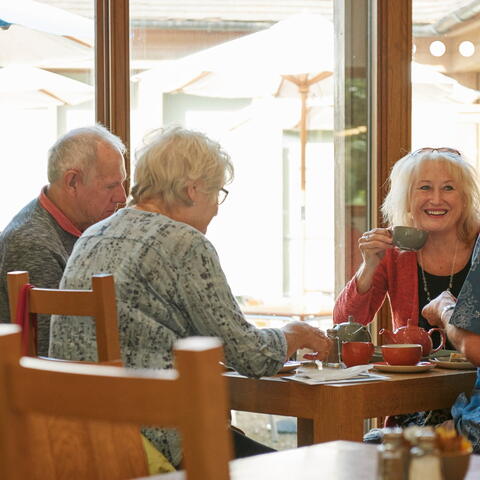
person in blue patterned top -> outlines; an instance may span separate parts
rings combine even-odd
[[[287,359],[299,348],[312,348],[317,359],[326,359],[331,342],[322,331],[302,322],[291,322],[281,329],[270,328],[258,329],[246,321],[223,273],[215,248],[205,236],[208,226],[228,192],[223,188],[233,177],[233,166],[228,155],[217,143],[200,133],[176,127],[155,132],[139,152],[129,206],[86,230],[78,240],[66,266],[60,288],[77,289],[90,289],[91,275],[103,272],[113,274],[115,278],[122,357],[127,366],[135,368],[172,368],[172,347],[177,339],[194,335],[215,336],[223,340],[227,364],[242,374],[253,377],[276,374]],[[95,361],[97,357],[94,324],[90,318],[54,316],[52,320],[49,355],[57,358]],[[142,431],[176,467],[181,461],[181,450],[178,436],[174,431],[148,428]]]
[[[471,266],[458,298],[453,297],[449,291],[443,292],[431,302],[424,307],[423,313],[431,325],[445,328],[447,335],[456,348],[466,356],[469,361],[478,367],[480,367],[480,240],[477,240],[473,253]],[[466,436],[472,442],[474,453],[480,453],[480,368],[477,367],[477,378],[473,391],[460,394],[452,408],[452,416],[456,430]]]

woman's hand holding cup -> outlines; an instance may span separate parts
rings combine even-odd
[[[372,282],[375,271],[385,254],[386,250],[393,247],[391,230],[383,228],[376,228],[366,232],[359,238],[358,243],[363,260],[362,264],[357,272],[355,276],[357,285],[357,289],[359,293],[364,293],[369,290]]]
[[[376,268],[384,256],[387,249],[393,247],[392,241],[392,234],[390,229],[380,228],[376,228],[366,232],[359,238],[358,243],[363,260],[366,266]]]

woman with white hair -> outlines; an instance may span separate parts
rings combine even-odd
[[[363,261],[358,270],[338,297],[334,309],[334,323],[342,323],[352,314],[356,321],[365,325],[371,322],[388,295],[391,309],[393,329],[405,326],[409,319],[428,331],[431,327],[422,314],[422,308],[442,292],[447,291],[457,298],[471,265],[472,255],[480,224],[479,212],[480,196],[475,170],[457,150],[449,148],[435,148],[425,147],[410,153],[395,163],[390,175],[390,189],[381,208],[388,228],[377,228],[364,233],[358,241]],[[391,228],[398,225],[412,226],[429,232],[426,243],[418,252],[400,250],[393,245]],[[450,411],[445,409],[387,417],[386,425],[436,425],[450,418]],[[382,430],[373,429],[365,435],[364,440],[373,443],[380,442],[382,435]],[[435,345],[440,342],[436,331],[433,336]],[[448,341],[447,348],[454,348]]]
[[[334,310],[334,323],[346,321],[349,315],[353,315],[356,321],[365,325],[371,322],[388,294],[394,329],[406,325],[408,319],[427,329],[431,328],[421,313],[422,308],[443,291],[448,290],[456,297],[460,291],[471,264],[471,257],[480,226],[480,196],[475,170],[457,150],[446,148],[421,148],[405,156],[394,165],[390,175],[390,188],[381,210],[388,228],[376,228],[364,233],[359,240],[359,247],[363,260],[358,270],[338,297]],[[392,243],[392,227],[398,225],[413,226],[428,232],[428,238],[423,248],[417,252],[399,250]]]
[[[291,322],[281,329],[258,329],[246,321],[230,289],[213,246],[204,235],[210,222],[228,193],[224,186],[233,178],[233,166],[228,155],[218,144],[199,132],[174,127],[156,133],[149,138],[145,147],[139,151],[131,202],[128,207],[85,231],[78,241],[66,267],[60,288],[89,289],[91,275],[100,272],[109,272],[115,276],[122,357],[127,366],[138,368],[172,368],[172,347],[177,339],[193,335],[216,336],[223,340],[227,364],[246,376],[257,377],[276,374],[287,359],[299,348],[309,348],[317,352],[317,358],[325,359],[331,343],[324,333],[303,322]],[[50,356],[78,360],[96,360],[95,327],[89,318],[53,317],[51,329]],[[144,433],[176,467],[180,462],[181,454],[178,436],[172,431],[145,429]],[[252,453],[248,446],[237,449],[237,456]],[[236,434],[235,440],[243,442],[244,438]]]

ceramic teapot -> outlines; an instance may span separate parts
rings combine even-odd
[[[445,344],[446,338],[444,330],[439,328],[431,328],[428,332],[414,323],[411,319],[407,319],[407,326],[400,327],[393,332],[387,329],[381,329],[378,335],[383,336],[386,344],[418,344],[422,345],[422,357],[428,356],[431,353],[435,352],[442,348]],[[441,336],[441,342],[434,350],[431,336],[437,330]]]
[[[354,317],[350,315],[347,322],[337,324],[332,328],[327,330],[327,335],[332,341],[332,345],[327,362],[330,363],[340,363],[341,360],[340,355],[342,342],[349,342],[353,341],[362,342],[371,342],[371,336],[366,326],[363,325],[354,321]]]

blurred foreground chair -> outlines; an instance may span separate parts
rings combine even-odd
[[[27,313],[40,314],[64,314],[92,316],[95,322],[98,357],[98,361],[105,365],[124,366],[121,358],[118,328],[114,279],[112,275],[101,274],[92,276],[92,289],[88,291],[35,288],[27,288],[22,292],[25,286],[29,284],[29,274],[25,270],[7,273],[9,301],[11,316],[11,323],[16,323],[19,305],[18,300],[24,294],[21,305],[22,310],[27,309]],[[147,455],[150,473],[174,469],[165,457],[142,435],[142,439]],[[32,356],[36,356],[36,346],[31,331],[27,339],[28,349],[23,348],[23,353]],[[29,314],[26,319],[30,323]],[[136,438],[138,432],[133,434]]]
[[[227,428],[227,396],[225,379],[221,374],[222,345],[218,339],[206,337],[194,337],[181,340],[175,346],[176,371],[133,370],[116,367],[52,361],[20,356],[21,329],[18,325],[2,324],[0,330],[0,478],[7,480],[123,480],[147,475],[146,460],[138,429],[138,425],[155,425],[179,428],[183,439],[184,463],[187,480],[225,480],[229,479],[228,462],[231,458],[231,438]]]
[[[96,328],[96,333],[98,357],[98,362],[109,362],[121,360],[117,315],[115,289],[113,276],[109,274],[92,275],[92,290],[70,290],[33,288],[25,292],[28,297],[27,305],[31,314],[50,314],[88,316],[94,317]],[[8,292],[11,323],[17,323],[17,314],[18,302],[23,286],[29,283],[29,274],[25,271],[16,271],[7,273]],[[29,334],[27,355],[36,356],[36,346],[33,341],[33,335]]]

